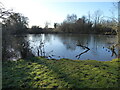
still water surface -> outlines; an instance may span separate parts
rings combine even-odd
[[[47,56],[52,56],[52,58],[58,59],[62,58],[66,58],[76,60],[76,59],[85,60],[89,59],[93,60],[106,61],[112,60],[112,59],[117,57],[114,53],[112,56],[112,51],[109,49],[107,48],[110,46],[116,44],[118,40],[117,41],[117,36],[112,35],[92,35],[70,34],[35,34],[28,34],[26,38],[27,42],[28,40],[30,44],[30,49],[32,46],[32,52],[37,56],[39,45],[40,47],[40,41],[44,42],[44,48],[42,48],[42,50],[44,49],[46,57]],[[90,50],[81,55],[79,58],[75,56],[83,52],[87,50],[87,49],[76,45],[80,45],[88,47]],[[115,52],[117,53],[118,52],[117,48],[115,48]]]

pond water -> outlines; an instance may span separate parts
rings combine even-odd
[[[65,58],[76,60],[78,59],[83,60],[89,60],[87,59],[93,60],[106,61],[113,60],[111,59],[118,57],[115,55],[119,53],[116,47],[115,50],[116,54],[112,52],[108,47],[109,47],[117,43],[117,36],[113,35],[97,35],[75,34],[28,34],[26,38],[27,41],[29,41],[30,47],[33,53],[37,56],[40,51],[38,53],[38,50],[44,51],[42,55],[45,54],[45,56],[51,56],[51,57],[56,59]],[[45,46],[41,47],[40,47],[40,42],[43,42],[42,46],[43,45]],[[75,57],[78,55],[80,57]],[[91,50],[88,50],[89,49]]]

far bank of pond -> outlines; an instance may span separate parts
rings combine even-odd
[[[119,88],[119,84],[120,78],[119,80],[120,74],[119,75],[120,63],[120,59],[114,59],[110,61],[105,61],[87,60],[78,60],[62,59],[58,60],[54,59],[47,59],[39,57],[35,57],[33,58],[26,59],[22,59],[15,61],[4,61],[2,67],[3,71],[2,85],[3,89],[6,88],[10,88],[17,89],[22,88],[20,89],[31,88]]]

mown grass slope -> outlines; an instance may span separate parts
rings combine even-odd
[[[117,88],[120,86],[119,84],[120,76],[119,72],[120,66],[120,59],[114,59],[111,61],[105,61],[87,60],[74,60],[64,59],[58,60],[52,59],[54,60],[49,60],[44,58],[38,57],[33,57],[35,58],[27,59],[25,60],[21,59],[17,61],[7,61],[3,62],[3,69],[2,67],[3,73],[3,77],[2,82],[3,88]]]

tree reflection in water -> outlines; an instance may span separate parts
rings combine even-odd
[[[29,47],[29,42],[25,40],[25,37],[27,37],[23,35],[17,36],[19,35],[9,35],[6,37],[4,37],[2,41],[3,43],[2,42],[3,46],[2,44],[3,48],[2,47],[3,51],[3,53],[2,53],[4,61],[5,60],[16,60],[20,58],[24,58],[34,56],[31,52],[31,49]]]
[[[36,35],[34,38],[34,35],[29,35],[32,36],[32,41],[34,41],[34,43],[33,44],[30,40],[31,43],[29,44],[32,46],[34,46],[34,48],[37,48],[38,46],[39,41],[42,39],[45,41],[45,46],[46,56],[50,56],[50,54],[53,58],[57,59],[64,58],[74,59],[74,60],[78,59],[78,57],[76,58],[75,56],[80,54],[80,59],[84,60],[87,59],[98,60],[96,59],[101,60],[110,60],[116,57],[114,54],[111,58],[111,54],[112,52],[109,48],[108,50],[108,46],[110,46],[117,43],[116,40],[117,42],[116,36],[112,35],[95,35],[79,34],[39,34],[41,35]],[[117,49],[116,47],[114,51],[117,53]],[[35,49],[33,49],[34,52],[37,52],[37,50]],[[80,45],[85,46],[85,47],[78,46],[76,45]],[[90,49],[84,48],[86,47],[87,47]],[[49,53],[50,52],[52,53]]]

